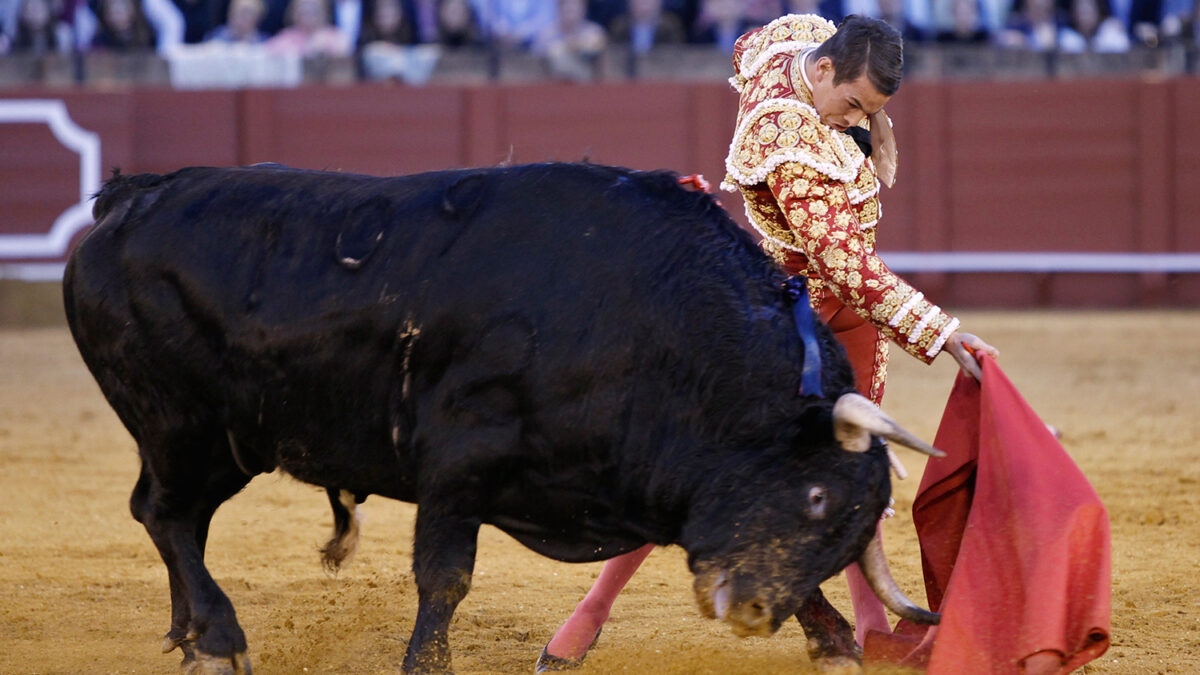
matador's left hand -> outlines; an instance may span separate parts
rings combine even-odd
[[[986,354],[995,358],[999,358],[999,351],[974,334],[956,331],[948,339],[945,348],[957,362],[962,370],[973,376],[978,381],[981,377],[981,369],[977,360],[979,354]]]

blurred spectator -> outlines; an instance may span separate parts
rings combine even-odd
[[[687,33],[682,20],[678,15],[663,11],[663,0],[629,0],[629,7],[627,12],[615,18],[610,28],[610,37],[614,43],[629,45],[634,53],[645,53],[655,46],[670,44],[680,44],[686,41]]]
[[[263,0],[232,0],[229,6],[226,23],[211,31],[206,38],[209,41],[233,44],[258,44],[264,42],[268,37],[258,28],[266,12],[266,8]]]
[[[877,0],[877,13],[872,15],[885,21],[902,34],[903,40],[907,43],[921,42],[927,39],[926,31],[910,16],[904,0]]]
[[[131,0],[138,16],[149,23],[155,37],[154,44],[159,54],[167,54],[177,46],[183,43],[185,27],[183,17],[179,10],[171,0]],[[80,2],[72,14],[76,31],[76,43],[82,50],[94,45],[102,29],[101,8],[104,0],[86,0],[88,4],[85,8]]]
[[[346,35],[349,44],[356,46],[359,42],[359,33],[367,14],[371,11],[370,6],[364,6],[364,0],[333,0],[333,24]]]
[[[213,0],[173,0],[174,4],[179,11],[184,23],[184,32],[183,39],[185,43],[193,44],[203,41],[206,35],[220,24],[219,5]]]
[[[161,54],[165,54],[184,42],[185,26],[183,15],[171,0],[133,0],[136,4],[140,2],[140,9],[153,28],[156,38],[156,49]]]
[[[764,25],[784,14],[783,0],[739,0],[733,4],[739,5],[739,19],[744,22],[750,28]],[[703,18],[705,12],[704,5],[709,4],[701,1],[701,11],[698,20]]]
[[[478,17],[485,38],[507,48],[528,48],[543,31],[551,29],[557,19],[555,3],[551,0],[472,0],[472,5]]]
[[[89,7],[87,0],[56,0],[52,5],[58,5],[58,21],[65,29],[71,42],[63,48],[72,48],[82,51],[89,50],[98,27],[98,22],[95,15]],[[20,0],[13,0],[13,7],[20,6]],[[0,0],[1,6],[6,0]]]
[[[329,7],[326,0],[292,0],[288,12],[287,27],[266,42],[266,46],[273,51],[283,53],[297,53],[304,57],[313,56],[339,57],[351,55],[352,49],[346,35],[332,24],[329,17]]]
[[[370,80],[399,79],[407,83],[417,85],[426,83],[432,75],[440,54],[440,47],[435,45],[417,45],[416,30],[402,0],[374,0],[360,34],[359,51],[362,74]]]
[[[1059,13],[1054,0],[1014,0],[1007,24],[997,39],[998,44],[1005,47],[1035,51],[1051,51],[1056,50],[1059,21]]]
[[[5,52],[16,32],[21,2],[18,0],[0,0],[0,54]]]
[[[784,0],[782,14],[814,14],[821,15],[818,0]]]
[[[1164,0],[1163,15],[1160,24],[1160,37],[1165,41],[1171,42],[1192,40],[1200,42],[1200,24],[1197,20],[1197,0]]]
[[[846,14],[843,0],[784,0],[784,14],[816,14],[838,24]]]
[[[482,44],[482,30],[474,9],[468,0],[440,0],[438,11],[438,40],[443,46],[456,47],[476,46]]]
[[[602,26],[607,30],[612,20],[626,11],[626,0],[590,0],[586,3],[588,7],[587,16],[589,20]]]
[[[379,42],[395,45],[410,45],[416,42],[415,30],[411,20],[406,15],[404,6],[401,0],[373,0],[368,16],[364,16],[358,40],[359,47]]]
[[[603,27],[587,18],[587,0],[558,0],[557,5],[558,20],[554,26],[546,31],[535,41],[533,48],[535,52],[544,55],[553,76],[578,81],[590,79],[595,76],[595,63],[607,44],[607,35]]]
[[[0,38],[0,54],[8,52],[41,55],[53,52],[64,52],[70,49],[72,40],[69,26],[57,20],[58,8],[54,0],[24,0],[19,4],[15,18],[15,31],[11,38],[6,35]]]
[[[1116,53],[1128,51],[1130,44],[1129,37],[1118,19],[1111,14],[1106,0],[1070,0],[1067,24],[1060,28],[1058,46],[1060,51],[1072,53],[1088,52],[1107,53]]]
[[[879,9],[877,0],[843,0],[841,7],[842,11],[847,15],[855,14],[878,18]]]
[[[1157,45],[1159,39],[1158,26],[1163,14],[1163,0],[1111,0],[1109,7],[1112,15],[1116,17],[1126,32],[1138,43],[1151,46]]]
[[[269,37],[274,35],[281,31],[285,25],[290,5],[290,0],[264,0],[266,8],[266,12],[259,28]]]
[[[135,0],[99,0],[97,7],[97,15],[99,26],[92,44],[95,48],[117,51],[128,51],[153,49],[156,43],[155,31],[143,14],[140,3]]]
[[[423,44],[437,43],[439,39],[438,30],[438,16],[439,4],[438,0],[409,0],[406,4],[406,13],[410,19],[416,41]]]
[[[691,42],[698,44],[713,45],[725,53],[732,54],[737,39],[748,30],[764,24],[777,17],[772,17],[765,23],[743,17],[741,0],[703,0],[700,13],[695,26]]]
[[[982,20],[982,8],[979,0],[951,0],[950,9],[949,26],[936,34],[936,42],[944,44],[973,45],[980,45],[987,44],[990,40],[990,34]]]

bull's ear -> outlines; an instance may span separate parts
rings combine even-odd
[[[944,453],[931,446],[901,427],[870,400],[856,393],[850,393],[840,396],[833,409],[834,435],[845,450],[853,452],[865,452],[870,446],[872,434],[876,435],[934,457],[943,457]],[[903,478],[908,474],[889,447],[888,454],[892,465],[899,477]]]

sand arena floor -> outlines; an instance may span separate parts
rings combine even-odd
[[[1085,673],[1200,673],[1200,313],[965,313],[964,324],[1002,349],[1001,366],[1038,411],[1065,431],[1064,445],[1093,483],[1110,512],[1113,537],[1113,643],[1108,653],[1084,669]],[[0,673],[176,673],[179,654],[158,653],[170,617],[166,572],[143,528],[130,518],[126,504],[138,470],[134,444],[102,398],[64,328],[0,330]],[[217,512],[208,549],[208,567],[235,603],[257,673],[372,673],[397,671],[414,620],[417,596],[411,573],[410,539],[415,507],[375,497],[364,504],[365,529],[357,559],[335,579],[323,573],[316,550],[328,535],[331,519],[322,490],[275,473],[260,477]],[[683,550],[676,547],[656,550],[619,601],[603,637],[582,672],[727,673],[809,672],[801,629],[791,621],[771,639],[738,639],[718,624],[701,619],[694,605]],[[592,581],[600,564],[570,565],[539,557],[493,528],[483,528],[473,589],[456,613],[451,638],[456,668],[459,673],[530,672],[535,656]],[[927,368],[896,352],[885,409],[922,437],[932,439],[955,372],[949,360]],[[915,477],[896,484],[899,516],[885,525],[885,543],[896,577],[914,598],[922,598],[918,555],[909,512],[922,462],[912,453],[902,455]],[[848,610],[844,582],[837,576],[824,585],[835,606]]]

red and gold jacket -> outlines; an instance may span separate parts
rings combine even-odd
[[[875,253],[875,227],[880,218],[879,183],[874,166],[850,136],[824,124],[818,116],[804,72],[804,55],[836,32],[833,24],[815,15],[787,15],[741,37],[735,47],[733,86],[740,94],[737,128],[728,153],[723,188],[743,194],[749,221],[762,237],[761,246],[789,273],[807,275],[813,307],[818,307],[830,294],[908,352],[925,362],[931,362],[960,323],[891,271]],[[886,343],[879,341],[883,354],[876,362],[878,372],[886,368]]]

